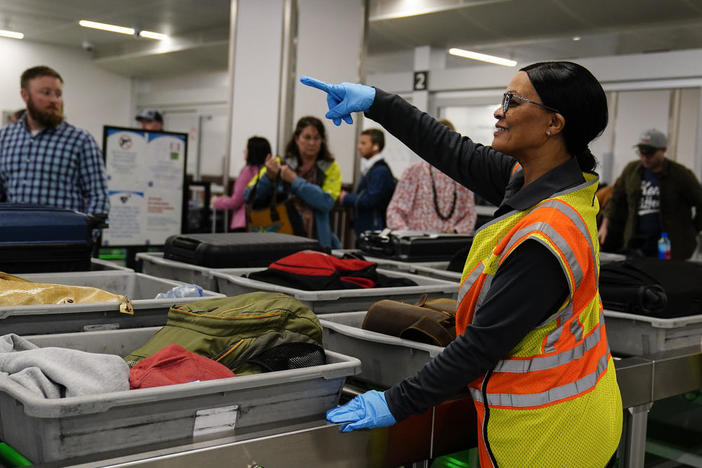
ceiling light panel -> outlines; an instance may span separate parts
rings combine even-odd
[[[150,39],[160,40],[164,40],[168,39],[168,35],[146,30],[141,30],[143,31],[139,31],[139,36],[142,37]]]
[[[20,32],[11,31],[7,30],[0,30],[0,37],[4,37],[18,39],[22,39],[24,38],[24,34]]]
[[[460,57],[475,60],[486,62],[509,67],[513,67],[517,65],[516,61],[500,57],[480,53],[457,48],[449,48],[449,54]]]

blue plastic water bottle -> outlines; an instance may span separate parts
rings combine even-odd
[[[657,242],[658,250],[658,259],[664,259],[669,260],[671,253],[671,243],[669,238],[666,232],[662,232],[661,236]]]

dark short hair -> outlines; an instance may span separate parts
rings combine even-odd
[[[266,138],[258,136],[253,136],[247,140],[247,165],[262,166],[265,162],[266,157],[271,153],[271,147],[269,142]]]
[[[327,144],[325,128],[321,120],[313,116],[304,116],[298,120],[293,134],[286,145],[285,151],[286,157],[296,157],[299,161],[299,151],[295,139],[301,134],[303,130],[309,126],[315,127],[319,133],[322,140],[319,154],[318,154],[317,159],[333,161],[333,155],[329,152]]]
[[[582,171],[593,171],[597,163],[588,146],[590,142],[603,132],[608,122],[608,109],[606,95],[601,85],[589,70],[575,63],[569,62],[540,62],[521,68],[526,73],[544,105],[558,110],[565,120],[563,135],[567,151],[576,158]]]
[[[20,81],[21,88],[28,89],[29,81],[39,77],[48,76],[56,78],[63,84],[63,80],[60,74],[55,70],[47,66],[42,65],[29,68],[22,73]]]
[[[373,129],[368,129],[361,132],[361,135],[366,135],[370,136],[372,144],[376,144],[379,148],[379,152],[383,150],[385,145],[385,141],[384,132],[375,128],[371,128]]]

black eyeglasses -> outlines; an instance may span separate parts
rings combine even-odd
[[[517,100],[533,104],[543,108],[551,112],[560,113],[557,109],[547,106],[541,103],[536,102],[511,92],[507,92],[503,94],[502,104],[502,110],[505,115],[509,109],[514,106],[515,100]]]

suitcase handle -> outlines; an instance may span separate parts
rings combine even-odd
[[[107,214],[86,214],[86,216],[88,223],[90,229],[105,229],[109,227],[109,225],[107,222]]]
[[[191,238],[179,236],[174,239],[172,244],[174,248],[181,248],[191,250],[192,246],[196,246],[200,244],[200,241]]]

